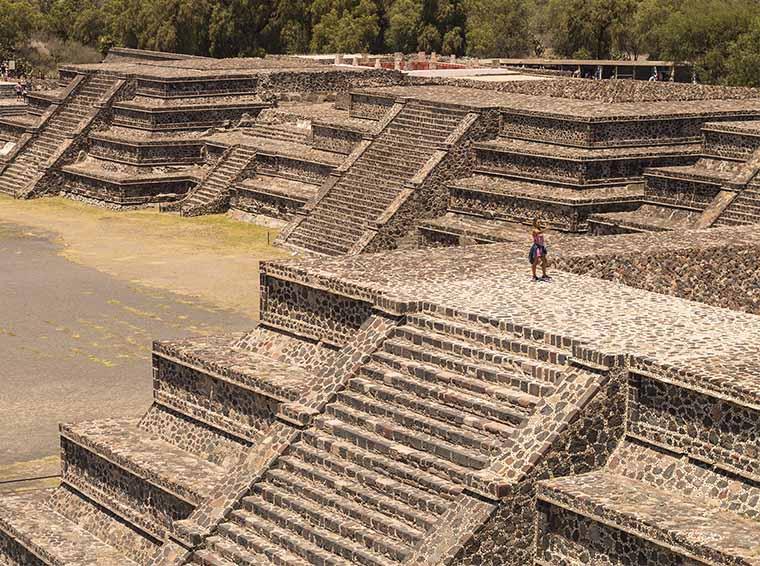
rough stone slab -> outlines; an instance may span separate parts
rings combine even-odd
[[[61,426],[61,432],[63,436],[145,480],[155,484],[170,491],[193,504],[203,501],[224,476],[225,472],[224,468],[201,459],[166,442],[137,427],[136,421],[132,420],[105,419]]]
[[[653,542],[658,542],[687,555],[707,558],[712,564],[760,564],[760,524],[708,505],[701,499],[689,499],[624,477],[602,472],[595,473],[547,481],[540,484],[538,497],[542,500],[609,524]]]
[[[310,373],[293,364],[277,361],[269,357],[246,349],[235,347],[233,344],[240,339],[240,335],[226,335],[222,336],[198,338],[176,341],[154,343],[154,354],[219,376],[237,384],[257,391],[263,394],[285,401],[298,400],[306,392],[313,377]]]
[[[115,549],[105,544],[83,529],[47,507],[49,492],[41,490],[17,496],[8,496],[0,499],[0,531],[15,539],[32,552],[50,564],[71,566],[110,565],[136,566],[136,563],[126,557]]]

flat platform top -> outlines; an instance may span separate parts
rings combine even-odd
[[[499,108],[503,110],[561,117],[570,117],[583,120],[598,121],[643,118],[656,118],[660,119],[690,116],[717,116],[729,114],[747,114],[760,116],[760,98],[748,99],[718,100],[666,101],[640,103],[632,102],[615,102],[611,103],[595,100],[585,100],[545,96],[538,96],[491,90],[439,85],[427,86],[397,86],[362,89],[359,92],[396,97],[406,97],[444,104],[455,104],[475,108]]]
[[[338,166],[346,159],[345,155],[316,149],[311,146],[302,143],[256,136],[254,130],[243,131],[233,130],[217,132],[203,139],[207,141],[220,143],[226,145],[240,144],[248,147],[252,147],[266,154],[274,154],[291,158],[334,166]]]
[[[455,180],[448,184],[453,187],[511,196],[538,199],[544,202],[554,202],[580,205],[585,204],[604,202],[621,202],[641,199],[645,194],[643,189],[635,184],[605,187],[578,189],[487,175],[476,174],[469,177]]]
[[[134,60],[117,61],[94,64],[70,65],[65,68],[83,71],[105,71],[125,75],[131,75],[147,78],[180,80],[184,78],[188,80],[210,78],[243,77],[282,71],[315,73],[320,72],[360,72],[377,71],[373,68],[359,67],[347,67],[316,63],[305,59],[283,58],[243,58],[215,59],[205,58],[178,60],[142,60],[138,62]]]
[[[554,281],[550,283],[532,283],[527,258],[531,230],[525,226],[524,246],[513,242],[458,248],[430,249],[331,259],[324,258],[274,263],[295,268],[324,284],[332,278],[344,289],[351,285],[374,291],[378,301],[421,302],[499,321],[507,321],[579,340],[600,352],[648,357],[663,367],[679,367],[707,375],[746,382],[760,392],[760,317],[626,286],[601,279],[553,271]],[[680,233],[677,239],[671,234],[643,234],[635,236],[586,237],[552,236],[547,242],[551,253],[565,257],[623,253],[627,245],[641,252],[686,246],[700,236],[699,248],[722,245],[729,239],[738,246],[760,238],[760,227],[751,227],[738,234],[734,229]]]
[[[325,102],[323,103],[301,103],[293,104],[281,103],[272,111],[278,114],[285,116],[291,116],[314,121],[319,123],[340,126],[345,126],[355,130],[366,131],[372,130],[378,123],[373,120],[350,117],[349,112],[335,108],[334,102]]]
[[[633,159],[656,156],[685,155],[698,155],[702,153],[701,143],[674,144],[660,145],[644,145],[632,147],[593,148],[577,147],[503,137],[499,137],[493,140],[477,143],[476,147],[495,151],[544,156],[580,161],[587,160]]]
[[[760,135],[760,120],[747,120],[745,121],[731,121],[708,123],[703,126],[707,129],[714,129],[722,131],[733,131],[741,133],[745,133],[755,135]]]

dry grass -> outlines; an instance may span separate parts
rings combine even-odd
[[[278,235],[276,230],[233,220],[222,214],[188,219],[151,210],[120,212],[97,208],[62,198],[48,198],[23,202],[0,196],[0,221],[26,226],[33,233],[52,234],[61,245],[61,254],[71,260],[122,279],[192,297],[199,297],[205,302],[225,308],[232,308],[253,316],[258,315],[258,265],[261,260],[287,257],[287,253],[268,244]]]

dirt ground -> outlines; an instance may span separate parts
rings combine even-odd
[[[258,261],[287,255],[266,243],[276,237],[276,231],[218,216],[186,219],[153,211],[114,212],[58,198],[21,202],[0,196],[0,439],[0,492],[49,486],[55,478],[16,483],[17,479],[53,476],[58,472],[57,423],[108,417],[140,416],[149,406],[151,395],[150,344],[152,340],[244,330],[254,325],[258,310]]]
[[[286,257],[288,253],[266,244],[277,236],[276,230],[233,220],[223,215],[184,218],[151,210],[120,212],[102,209],[62,198],[49,198],[30,201],[17,201],[0,195],[0,221],[26,226],[36,231],[51,234],[62,247],[61,254],[69,260],[98,270],[123,280],[204,300],[220,307],[231,308],[252,316],[258,315],[258,263],[262,260]]]

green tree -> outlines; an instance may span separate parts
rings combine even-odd
[[[489,57],[511,57],[522,56],[529,53],[531,45],[531,35],[528,25],[529,15],[526,2],[522,0],[467,0],[465,7],[467,20],[466,27],[466,35],[467,51],[469,55]]]
[[[458,27],[454,27],[446,32],[442,41],[442,53],[445,55],[449,55],[453,54],[458,55],[464,52],[464,40],[462,28]]]
[[[557,54],[567,57],[580,57],[586,53],[595,59],[604,59],[611,58],[617,42],[623,44],[623,50],[628,50],[632,41],[627,32],[637,5],[629,0],[550,0],[547,7],[548,15],[547,25],[552,46]]]
[[[726,65],[731,45],[743,34],[750,30],[754,17],[758,15],[758,3],[753,1],[739,0],[685,0],[679,10],[670,15],[662,30],[662,56],[669,59],[692,62],[701,82],[718,83],[724,80],[727,71]]]
[[[728,56],[725,63],[726,71],[724,82],[730,85],[760,87],[760,18],[754,18],[751,29],[738,37],[735,41],[730,44],[728,51]]]
[[[312,5],[311,12],[314,23],[310,45],[312,51],[321,53],[338,52],[360,52],[369,51],[371,46],[376,44],[380,33],[380,21],[378,7],[372,0],[315,0]]]
[[[42,22],[42,15],[38,9],[28,1],[0,0],[0,49],[3,57],[7,57],[15,48],[20,47],[28,42],[33,32],[39,28]]]
[[[385,33],[385,41],[388,48],[392,51],[399,51],[408,53],[417,51],[418,37],[422,27],[423,0],[397,0],[392,3],[388,12],[388,27]]]

